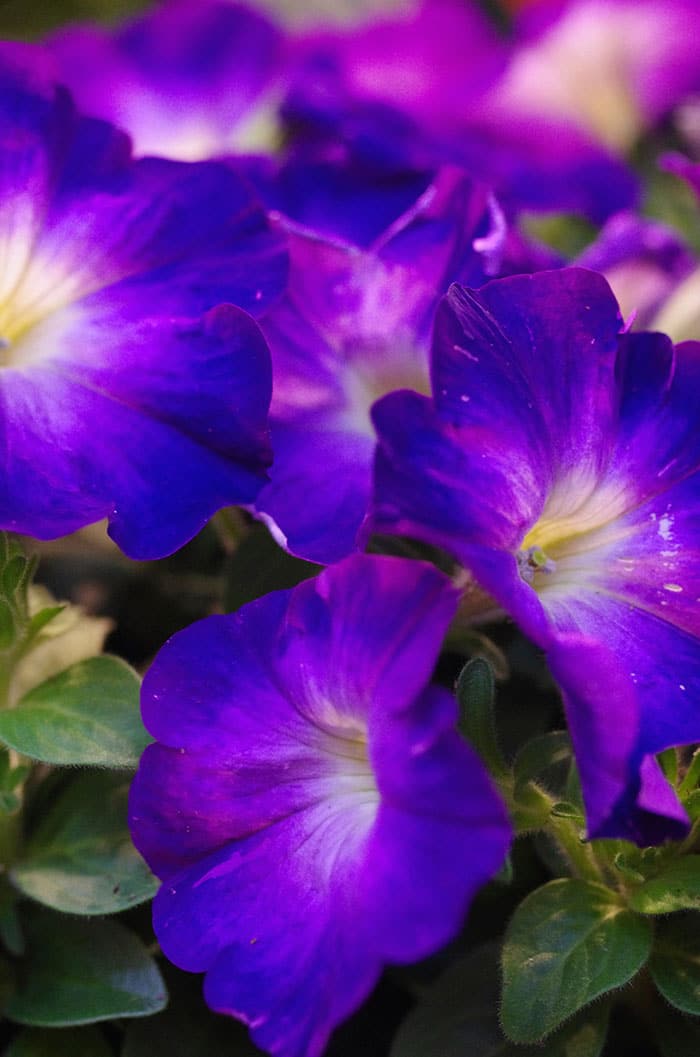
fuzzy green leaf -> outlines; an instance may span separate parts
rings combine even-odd
[[[630,893],[628,900],[630,907],[643,914],[663,914],[686,909],[700,909],[700,855],[689,855],[672,861],[655,877],[648,880]]]
[[[700,1015],[700,926],[693,915],[683,915],[660,923],[649,968],[655,983],[662,995],[677,1009],[696,1016]]]
[[[489,662],[482,657],[476,657],[466,663],[458,678],[455,689],[459,712],[458,729],[461,734],[477,751],[493,775],[507,774],[509,770],[501,751],[496,727],[494,707],[495,699],[495,682],[493,670]]]
[[[30,838],[22,857],[12,868],[11,880],[24,894],[56,910],[82,915],[115,913],[146,901],[155,894],[157,882],[131,842],[127,824],[128,779],[111,771],[81,774],[41,821],[36,831]]]
[[[121,925],[109,920],[71,918],[34,907],[25,913],[24,923],[27,940],[27,958],[23,967],[22,983],[8,1004],[7,1015],[12,1019],[27,1026],[46,1027],[63,1027],[87,1024],[119,1017],[147,1016],[163,1009],[168,999],[165,986],[156,966],[139,939]]]
[[[628,982],[645,963],[650,953],[652,933],[650,923],[632,913],[619,903],[614,893],[599,884],[575,879],[559,879],[544,886],[529,895],[517,909],[506,933],[503,955],[504,984],[502,1010],[502,1024],[507,1035],[516,1043],[537,1043],[593,999]]]
[[[570,738],[565,731],[555,731],[536,736],[524,744],[517,754],[514,765],[514,774],[516,785],[523,785],[532,780],[543,780],[547,788],[562,789],[567,769],[572,757]],[[555,775],[555,782],[547,780]]]
[[[490,944],[476,949],[450,966],[434,983],[402,1023],[393,1044],[390,1057],[424,1057],[435,1054],[445,1057],[555,1057],[599,1057],[605,1042],[609,1009],[608,1003],[599,1003],[596,1007],[582,1012],[549,1038],[543,1046],[518,1046],[508,1040],[499,1026],[497,1014],[500,985],[496,946]]]
[[[142,752],[151,739],[142,724],[139,709],[139,678],[127,664],[115,657],[99,656],[79,662],[33,689],[23,697],[15,708],[0,714],[0,740],[17,751],[33,759],[56,764],[82,764],[121,768],[135,767]]]
[[[67,607],[64,603],[52,606],[46,607],[34,614],[29,621],[27,632],[27,638],[30,639],[39,635],[47,625]]]

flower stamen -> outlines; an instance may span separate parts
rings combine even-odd
[[[516,556],[519,574],[524,581],[529,584],[533,582],[536,573],[552,574],[556,569],[556,564],[538,545],[519,550]]]

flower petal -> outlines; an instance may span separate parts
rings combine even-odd
[[[412,561],[410,576],[404,560],[353,555],[315,579],[299,585],[290,602],[281,663],[289,695],[306,714],[326,723],[334,718],[340,723],[354,716],[367,720],[369,701],[379,702],[382,709],[401,709],[407,706],[429,681],[440,645],[458,604],[459,592],[429,564]]]
[[[60,72],[60,79],[68,85],[83,110],[128,129],[139,155],[155,154],[189,161],[228,153],[245,132],[245,122],[266,91],[271,90],[282,69],[281,34],[262,14],[243,5],[201,1],[196,4],[174,0],[152,12],[136,18],[114,31],[106,32],[90,25],[62,28],[45,43]]]
[[[155,329],[149,336],[159,355],[150,372],[151,392],[141,390],[136,372],[120,394],[119,373],[112,374],[112,391],[59,363],[5,370],[0,379],[0,398],[3,404],[3,454],[6,470],[0,491],[0,522],[7,528],[46,539],[63,534],[107,516],[116,542],[135,558],[155,558],[171,552],[197,532],[217,509],[236,500],[251,501],[262,484],[266,447],[260,421],[260,402],[256,408],[257,432],[235,422],[237,388],[230,391],[230,428],[222,422],[222,400],[215,386],[235,372],[236,354],[253,361],[250,372],[251,409],[263,389],[267,349],[255,323],[232,306],[219,308],[201,322]],[[180,376],[173,390],[169,364],[187,361],[189,376],[201,375],[202,406],[198,416],[183,401]],[[212,438],[202,420],[210,405],[213,413]],[[247,403],[245,383],[238,391]],[[236,444],[242,436],[240,457]]]
[[[558,634],[548,653],[549,664],[562,689],[568,720],[580,773],[590,838],[609,837],[627,839],[644,846],[669,838],[680,839],[687,834],[689,823],[683,808],[651,757],[645,757],[640,747],[640,731],[645,728],[639,699],[614,642],[613,647],[597,625],[597,640],[574,634]]]
[[[330,428],[316,432],[311,427],[294,429],[279,426],[272,429],[275,459],[270,482],[263,488],[255,502],[255,508],[270,517],[279,528],[290,552],[322,564],[337,561],[358,548],[358,534],[364,518],[371,487],[371,463],[374,446],[371,438]]]

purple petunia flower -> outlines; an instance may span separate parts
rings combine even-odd
[[[326,239],[343,241],[368,249],[405,213],[409,211],[435,178],[435,171],[385,171],[370,162],[366,164],[339,142],[314,151],[302,145],[298,150],[287,151],[283,157],[251,156],[236,159],[236,168],[252,182],[268,209],[279,213]]]
[[[576,260],[577,265],[604,274],[614,292],[624,318],[638,329],[659,329],[668,333],[658,314],[686,278],[695,270],[696,262],[691,250],[675,231],[663,224],[628,213],[621,213],[610,219],[597,238]]]
[[[616,151],[628,150],[643,131],[653,125],[690,92],[700,87],[700,3],[696,0],[541,0],[523,12],[510,64],[495,92],[503,109],[564,120],[584,130]]]
[[[3,473],[0,485],[0,527],[44,539],[54,537],[108,516],[113,539],[132,557],[157,558],[181,546],[224,504],[253,501],[263,482],[270,457],[266,423],[271,385],[269,353],[257,325],[243,310],[262,312],[284,287],[287,263],[283,240],[273,232],[246,186],[226,166],[131,159],[128,138],[109,125],[77,115],[68,96],[47,78],[38,52],[8,45],[0,56],[0,235],[3,245],[0,310]]]
[[[387,172],[433,169],[444,163],[459,164],[478,180],[490,185],[506,204],[532,209],[582,211],[598,222],[635,203],[638,188],[630,171],[614,156],[573,123],[546,113],[524,112],[501,98],[501,86],[513,51],[473,0],[425,0],[389,13],[377,13],[369,23],[309,34],[296,44],[293,77],[283,113],[289,123],[326,144],[346,143],[353,155]]]
[[[496,871],[507,850],[510,832],[504,809],[479,760],[455,731],[456,705],[449,692],[428,684],[443,636],[459,599],[446,578],[424,563],[356,555],[290,591],[270,594],[232,615],[208,618],[179,633],[163,648],[143,682],[143,720],[158,742],[146,750],[131,791],[130,812],[133,840],[163,883],[154,903],[154,926],[164,953],[186,971],[206,971],[205,996],[212,1008],[245,1019],[257,1044],[280,1057],[319,1057],[333,1028],[369,994],[385,962],[406,962],[424,957],[455,935],[475,891]]]
[[[201,160],[243,149],[260,149],[274,146],[279,134],[279,123],[275,115],[283,85],[284,43],[281,31],[257,11],[236,3],[225,3],[214,0],[172,0],[110,32],[92,25],[63,28],[46,41],[46,47],[55,60],[59,79],[70,87],[80,107],[88,114],[111,121],[130,132],[137,155],[155,154],[187,161]]]
[[[493,281],[476,293],[454,286],[437,313],[432,359],[433,399],[410,393],[391,394],[373,412],[379,436],[372,526],[377,530],[414,536],[451,551],[495,600],[547,654],[562,687],[582,778],[591,836],[624,836],[643,843],[684,831],[685,817],[651,755],[668,746],[700,740],[700,580],[698,576],[699,453],[697,422],[700,379],[700,344],[690,343],[676,347],[662,334],[624,333],[617,305],[604,278],[580,268]]]
[[[454,278],[477,284],[499,271],[507,226],[487,191],[476,186],[458,170],[446,169],[412,208],[366,251],[296,230],[290,230],[290,281],[285,295],[260,321],[272,353],[274,382],[271,416],[275,457],[270,484],[260,494],[255,509],[273,520],[293,554],[328,564],[356,549],[356,536],[365,515],[371,487],[371,468],[375,439],[369,411],[374,400],[395,388],[429,389],[428,366],[429,334],[438,299]]]
[[[654,317],[651,324],[654,329],[659,329],[673,337],[675,341],[700,338],[700,263],[697,256],[693,256],[689,267],[685,268],[685,274],[679,275]],[[694,162],[680,154],[672,153],[662,156],[660,164],[662,168],[683,179],[700,198],[700,164]]]
[[[700,163],[695,162],[679,153],[669,153],[662,156],[660,164],[662,168],[669,172],[673,173],[686,181],[693,190],[698,198],[700,198]]]

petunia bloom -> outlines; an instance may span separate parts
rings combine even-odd
[[[290,280],[284,296],[260,320],[273,360],[272,436],[275,455],[270,484],[260,493],[255,509],[272,519],[292,553],[327,564],[356,549],[356,536],[365,515],[371,487],[371,469],[375,438],[369,411],[374,400],[395,388],[428,389],[429,334],[437,302],[454,278],[477,284],[500,271],[506,224],[488,191],[475,185],[458,170],[446,168],[413,207],[366,250],[290,229]]]
[[[171,552],[192,537],[219,506],[252,501],[265,480],[270,457],[266,420],[271,388],[269,352],[257,325],[246,312],[262,312],[285,286],[287,253],[246,186],[224,165],[175,163],[156,158],[132,162],[128,138],[110,125],[78,115],[64,90],[54,87],[37,51],[9,45],[0,54],[0,237],[3,245],[0,303],[2,438],[3,475],[0,484],[0,527],[46,540],[107,517],[114,540],[133,558],[155,558]]]
[[[236,168],[252,182],[268,209],[277,212],[326,239],[340,240],[368,250],[388,228],[413,207],[435,178],[435,171],[407,170],[403,172],[388,171],[364,161],[338,142],[314,151],[303,145],[278,157],[258,155],[235,159]]]
[[[675,283],[673,288],[660,306],[652,324],[655,329],[661,329],[677,340],[696,339],[700,338],[700,262],[695,255],[691,266],[679,282]],[[681,178],[688,184],[698,198],[700,198],[700,164],[694,162],[680,154],[672,153],[661,157],[661,167]]]
[[[163,883],[154,903],[154,927],[164,953],[182,969],[206,973],[205,996],[212,1009],[240,1017],[250,1026],[254,1042],[279,1057],[320,1057],[332,1029],[368,995],[386,962],[404,963],[426,956],[455,935],[475,891],[496,871],[507,850],[510,833],[504,809],[479,760],[455,731],[456,707],[452,695],[429,682],[443,636],[458,603],[457,591],[432,567],[423,563],[356,555],[292,590],[270,594],[230,616],[213,616],[177,634],[161,651],[143,682],[143,720],[158,742],[146,750],[131,791],[130,816],[134,842]]]
[[[609,220],[596,239],[576,260],[577,265],[602,273],[609,282],[619,304],[623,317],[637,329],[658,329],[677,337],[661,323],[665,306],[696,267],[695,257],[690,248],[674,230],[659,222],[639,217],[631,213],[620,213]]]
[[[644,131],[655,124],[700,85],[700,5],[697,0],[540,0],[522,13],[511,60],[494,93],[505,112],[546,116],[570,122],[616,151],[627,151]]]
[[[683,832],[685,816],[651,755],[671,745],[700,741],[699,468],[697,417],[700,381],[700,344],[674,346],[665,335],[625,332],[615,299],[603,277],[579,268],[494,281],[476,292],[454,286],[438,311],[432,354],[433,399],[410,393],[391,394],[374,407],[379,438],[372,523],[375,529],[422,538],[453,553],[481,586],[547,654],[562,687],[582,778],[590,835],[626,837],[643,843]]]
[[[281,31],[259,12],[240,4],[206,0],[173,0],[133,19],[115,31],[91,25],[64,27],[44,42],[55,62],[60,80],[68,85],[81,109],[93,116],[111,121],[130,132],[137,155],[154,154],[185,161],[203,160],[237,150],[273,148],[279,135],[279,122],[275,116],[282,85],[284,43]]]
[[[502,100],[502,82],[514,52],[474,0],[425,0],[390,12],[376,12],[367,23],[311,33],[297,42],[290,90],[282,112],[293,129],[301,128],[306,136],[332,145],[343,141],[355,157],[374,164],[377,171],[403,173],[451,163],[463,166],[475,179],[490,185],[507,205],[545,211],[562,210],[583,212],[597,222],[636,203],[637,189],[632,173],[614,156],[573,123],[548,113],[524,112]]]

